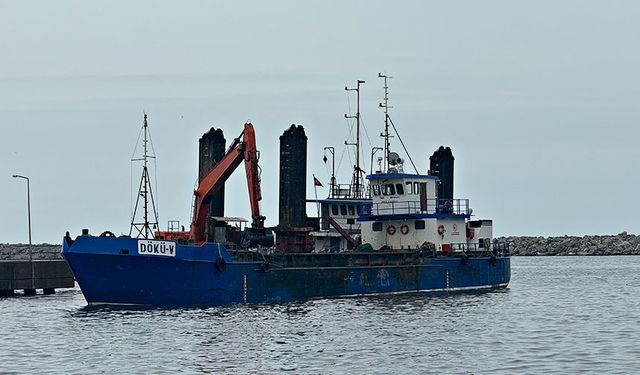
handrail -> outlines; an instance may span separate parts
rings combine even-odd
[[[463,254],[469,256],[473,256],[490,255],[502,257],[503,256],[509,256],[510,252],[509,243],[505,241],[501,241],[493,240],[490,244],[488,249],[484,246],[481,247],[479,243],[451,243],[451,253],[457,254],[455,253]]]
[[[348,199],[369,199],[369,191],[368,187],[361,184],[355,185],[357,184],[330,184],[330,189],[329,198]]]
[[[381,202],[373,203],[364,207],[363,216],[396,215],[394,214],[443,214],[470,215],[471,211],[469,205],[469,199],[445,199],[431,198],[429,199],[394,202]]]

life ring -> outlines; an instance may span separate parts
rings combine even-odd
[[[387,233],[390,235],[394,235],[396,231],[396,230],[395,226],[391,225],[390,224],[387,228]]]
[[[445,231],[445,229],[444,225],[440,224],[437,228],[437,232],[439,235],[443,235]]]
[[[475,235],[475,230],[473,229],[467,229],[467,237],[470,239],[474,239]]]
[[[105,231],[100,234],[100,237],[115,237],[114,233],[110,231]]]
[[[408,225],[404,224],[400,227],[400,232],[404,235],[408,234],[409,230],[409,229]]]

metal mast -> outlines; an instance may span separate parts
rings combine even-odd
[[[362,195],[360,179],[360,171],[361,173],[360,164],[360,109],[359,111],[360,103],[360,85],[366,82],[363,80],[357,80],[356,88],[349,88],[345,85],[345,91],[356,91],[357,99],[357,107],[355,116],[351,116],[344,114],[345,118],[356,118],[356,140],[355,144],[345,142],[345,145],[356,145],[356,153],[353,180],[354,178],[354,194],[356,198],[360,198]]]
[[[134,228],[135,228],[137,232],[136,237],[148,238],[153,237],[153,233],[151,229],[152,224],[157,229],[158,221],[158,217],[153,195],[148,169],[148,159],[154,159],[156,155],[148,155],[148,145],[149,139],[147,117],[146,112],[144,115],[143,134],[143,158],[132,158],[131,161],[143,161],[143,170],[135,206],[132,218],[129,236],[131,235]],[[136,222],[135,220],[140,198],[141,196],[143,199],[143,222]],[[152,222],[149,221],[149,202],[150,200],[153,212]]]
[[[378,77],[383,78],[384,80],[384,90],[385,92],[383,102],[384,100],[384,104],[379,102],[379,107],[384,108],[385,114],[385,123],[384,132],[380,134],[384,139],[384,158],[383,171],[386,171],[388,168],[388,161],[390,144],[389,139],[390,138],[389,131],[389,120],[388,109],[393,107],[388,105],[388,86],[387,79],[391,79],[392,77],[385,74],[378,73]]]

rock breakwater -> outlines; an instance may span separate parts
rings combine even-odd
[[[539,237],[510,236],[497,238],[498,240],[507,241],[510,245],[511,254],[515,256],[542,256],[575,255],[579,256],[598,255],[640,255],[640,237],[626,232],[615,235],[592,235],[580,237],[576,236]]]
[[[0,260],[29,260],[29,244],[0,244]],[[36,245],[32,245],[33,260],[44,260],[63,259],[60,253],[61,251],[61,245],[43,244]]]

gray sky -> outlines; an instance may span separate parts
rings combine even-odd
[[[640,202],[637,195],[640,128],[640,53],[637,39],[640,34],[640,4],[636,1],[397,1],[141,2],[88,2],[84,1],[0,2],[0,242],[27,242],[26,191],[24,182],[11,178],[15,172],[31,177],[33,242],[59,242],[66,230],[78,235],[80,230],[128,232],[131,206],[131,156],[145,110],[148,114],[158,162],[157,177],[161,225],[174,218],[188,224],[192,192],[197,174],[197,139],[212,126],[224,128],[227,141],[238,135],[247,118],[255,124],[263,174],[263,207],[269,225],[277,225],[278,137],[291,123],[304,125],[309,137],[309,172],[328,182],[329,172],[322,161],[323,146],[337,146],[337,165],[352,124],[342,117],[355,103],[342,89],[363,78],[361,113],[366,130],[363,149],[380,146],[383,116],[377,105],[383,94],[379,71],[390,73],[392,116],[421,172],[428,168],[428,156],[441,144],[451,146],[456,157],[455,196],[469,199],[477,217],[493,218],[496,235],[614,234],[624,230],[638,233]],[[227,185],[227,215],[250,216],[244,174],[240,168]],[[346,183],[352,162],[346,154],[341,162],[340,179]],[[308,197],[314,196],[310,180]]]

